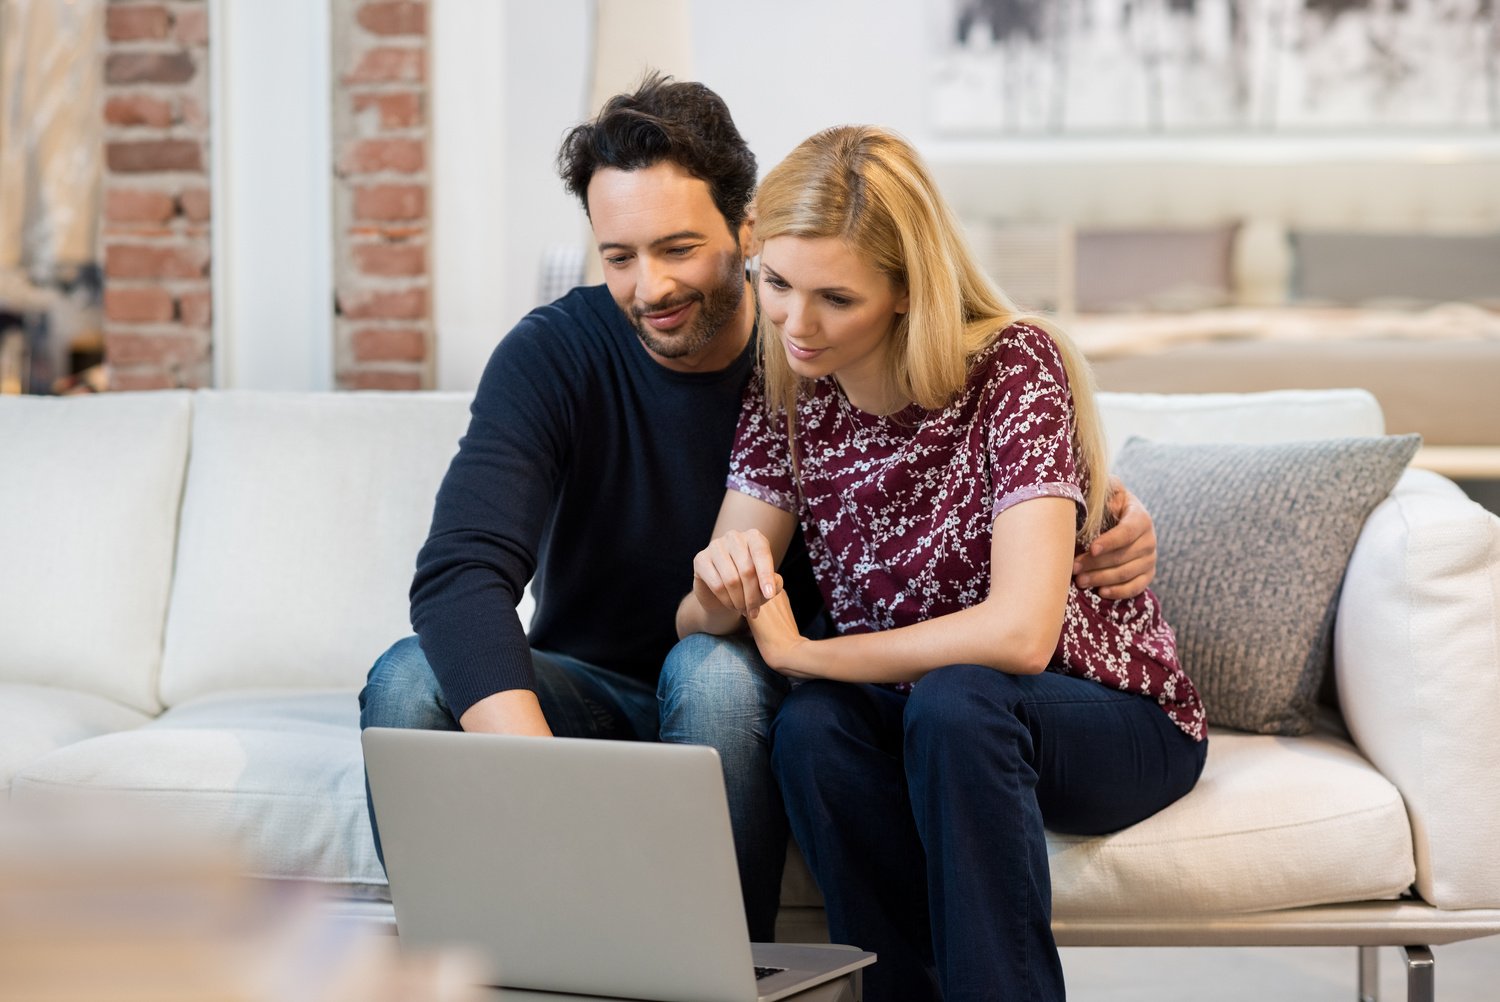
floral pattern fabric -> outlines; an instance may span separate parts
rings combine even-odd
[[[730,464],[728,487],[797,514],[825,602],[840,634],[889,630],[955,612],[983,601],[989,594],[992,524],[1010,506],[1043,496],[1074,500],[1082,517],[1087,476],[1077,466],[1072,437],[1072,400],[1061,359],[1051,337],[1036,327],[1013,324],[975,357],[965,389],[944,409],[929,412],[914,404],[892,415],[875,416],[854,408],[832,378],[817,379],[798,405],[796,417],[797,482],[794,477],[784,416],[768,414],[758,374],[748,386]],[[1130,600],[1109,600],[1070,584],[1063,627],[1051,669],[1154,698],[1183,731],[1198,740],[1205,736],[1204,713],[1198,694],[1178,662],[1174,635],[1150,590]]]

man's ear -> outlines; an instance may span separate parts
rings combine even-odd
[[[738,230],[738,238],[742,255],[748,259],[759,253],[761,241],[757,240],[754,233],[755,221],[755,209],[753,203],[747,208],[745,217]]]

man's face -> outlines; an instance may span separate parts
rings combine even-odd
[[[587,189],[588,206],[607,285],[618,306],[632,322],[643,345],[661,363],[672,369],[697,370],[727,366],[743,347],[750,325],[745,319],[742,338],[735,335],[745,301],[744,247],[749,225],[732,235],[713,200],[707,183],[668,161],[631,172],[603,167],[594,174]]]

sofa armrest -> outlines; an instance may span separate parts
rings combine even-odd
[[[1419,894],[1439,908],[1500,907],[1500,857],[1493,852],[1500,827],[1500,640],[1500,519],[1466,498],[1453,482],[1428,471],[1409,470],[1366,522],[1349,563],[1335,624],[1335,669],[1341,709],[1351,734],[1366,757],[1401,790],[1412,822]]]

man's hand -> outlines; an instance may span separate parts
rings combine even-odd
[[[1086,552],[1074,561],[1074,579],[1078,588],[1096,588],[1101,597],[1112,600],[1132,598],[1146,590],[1156,573],[1156,535],[1152,519],[1138,498],[1129,492],[1118,478],[1111,476],[1108,508],[1115,525],[1095,539]]]
[[[552,733],[543,713],[535,692],[525,689],[515,689],[494,694],[472,705],[462,716],[459,722],[464,731],[529,736],[551,737]]]

